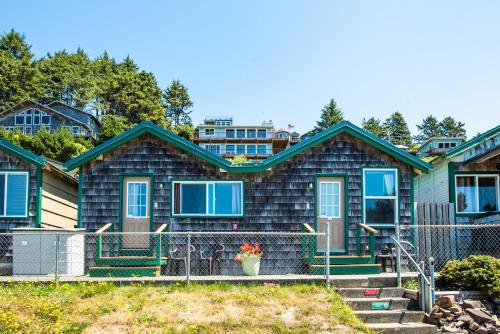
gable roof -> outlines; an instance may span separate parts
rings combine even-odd
[[[445,155],[448,158],[452,158],[462,153],[472,147],[482,142],[483,141],[495,136],[499,134],[500,132],[500,125],[497,126],[483,133],[460,145],[453,149],[448,151]]]
[[[90,117],[99,124],[100,124],[100,122],[95,115],[92,114],[88,112],[82,110],[58,100],[59,101],[54,101],[46,105],[50,107],[51,107],[54,105],[61,105],[69,108],[75,111]]]
[[[305,140],[262,161],[249,163],[237,164],[233,164],[229,161],[218,156],[195,144],[166,130],[161,128],[150,122],[144,122],[71,160],[64,164],[67,169],[72,170],[91,161],[96,158],[135,138],[147,133],[156,136],[225,170],[232,173],[243,173],[262,172],[332,138],[342,133],[347,133],[360,139],[367,143],[423,172],[428,172],[433,166],[360,128],[347,121],[342,121],[336,125]]]
[[[32,152],[3,139],[0,139],[0,149],[7,151],[7,152],[35,165],[41,167],[45,165],[46,159],[43,157],[37,155]]]
[[[59,115],[65,118],[67,118],[84,126],[87,128],[89,127],[88,124],[76,119],[46,105],[44,105],[35,101],[31,100],[28,99],[8,109],[1,112],[0,113],[0,117],[3,117],[8,114],[11,113],[15,112],[22,107],[34,106],[35,107],[39,109],[41,109],[50,113],[54,113]]]

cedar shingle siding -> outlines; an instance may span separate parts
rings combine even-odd
[[[16,227],[34,227],[36,224],[37,186],[37,182],[36,178],[37,168],[32,164],[16,157],[16,156],[0,150],[0,171],[14,171],[21,170],[30,172],[29,187],[29,195],[28,218],[6,218],[0,217],[0,231],[6,231]]]
[[[81,225],[91,231],[95,231],[106,223],[113,222],[117,230],[120,200],[120,175],[128,173],[154,173],[154,182],[153,193],[155,205],[153,212],[155,229],[164,223],[168,223],[170,231],[231,231],[234,223],[238,224],[238,231],[301,231],[301,223],[307,223],[314,227],[314,190],[309,188],[309,183],[314,183],[316,174],[347,174],[349,187],[348,198],[349,254],[356,254],[356,223],[362,222],[362,202],[361,183],[362,167],[399,167],[399,194],[400,220],[401,224],[410,224],[410,183],[412,179],[410,166],[348,134],[341,134],[288,160],[263,173],[241,174],[232,174],[222,171],[217,167],[156,137],[146,134],[123,145],[104,155],[103,159],[97,159],[83,166],[81,202]],[[171,217],[171,179],[229,179],[244,180],[244,206],[245,214],[243,218],[181,218]],[[382,229],[377,237],[377,249],[391,241],[390,236],[394,234],[394,229]],[[292,251],[296,259],[300,261],[300,239],[294,244],[286,252]],[[278,259],[289,255],[284,253],[267,257]],[[368,240],[363,237],[362,251]],[[279,259],[276,263],[267,263],[268,267],[279,263]]]

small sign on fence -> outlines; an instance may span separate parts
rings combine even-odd
[[[367,289],[365,290],[364,291],[364,295],[367,296],[378,296],[380,292],[380,289]]]

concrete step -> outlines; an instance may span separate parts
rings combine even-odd
[[[407,298],[400,298],[397,297],[393,298],[345,298],[344,300],[352,309],[356,311],[369,310],[407,310],[411,306],[413,306],[413,301]],[[388,307],[384,307],[385,304]]]
[[[365,323],[411,323],[422,322],[424,318],[425,314],[423,311],[391,311],[372,310],[368,311],[354,311],[354,314]]]
[[[333,285],[338,288],[371,288],[392,287],[396,287],[397,283],[396,274],[388,273],[379,273],[381,274],[369,275],[337,275],[331,277]],[[403,283],[408,280],[417,277],[416,273],[402,274],[402,281]]]
[[[391,288],[340,288],[336,290],[341,294],[344,298],[380,298],[399,297],[403,297],[404,293],[404,288],[389,287]]]
[[[377,332],[380,332],[386,334],[434,334],[438,331],[437,327],[432,325],[416,322],[412,323],[406,323],[402,324],[398,323],[375,323],[367,324],[367,326]]]

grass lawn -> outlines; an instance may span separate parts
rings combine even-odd
[[[369,333],[363,323],[353,316],[351,311],[343,302],[338,294],[321,286],[309,285],[234,285],[230,284],[192,285],[188,287],[179,284],[165,285],[132,285],[118,286],[108,283],[95,283],[63,284],[58,285],[34,283],[10,284],[0,286],[0,333]]]

